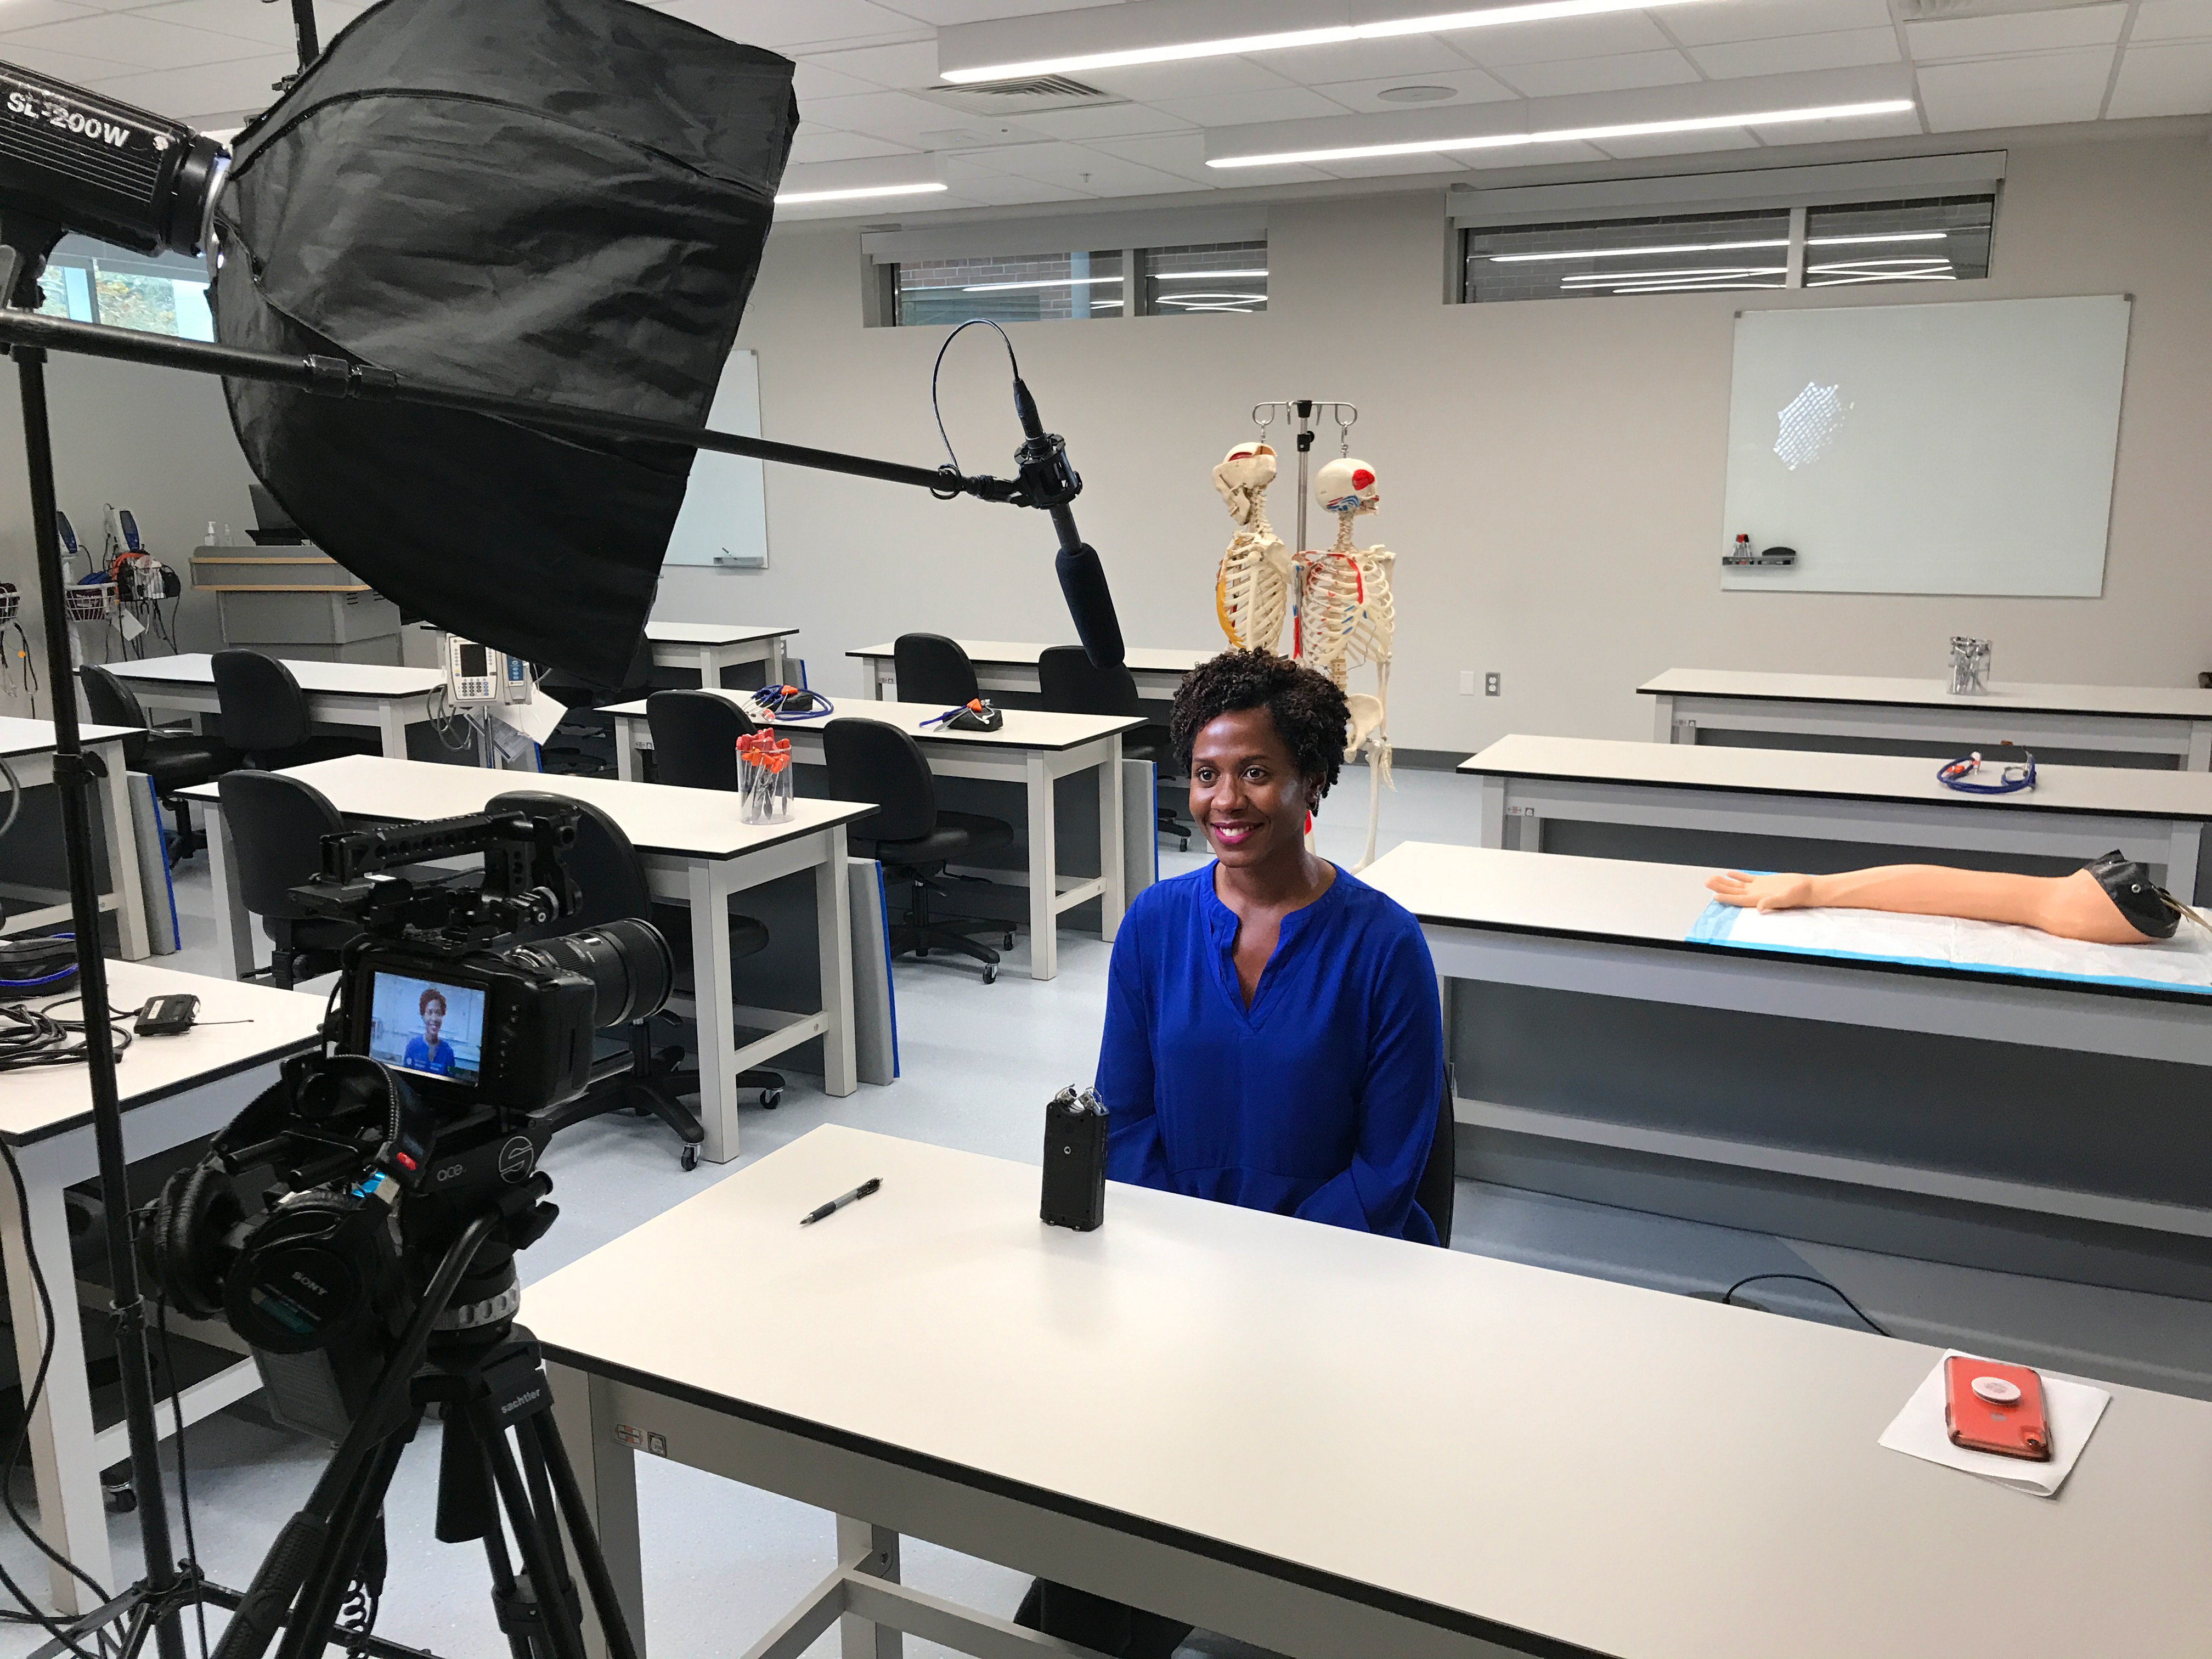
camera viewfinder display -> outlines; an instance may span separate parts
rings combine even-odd
[[[368,1052],[371,1058],[392,1067],[472,1085],[479,1080],[485,996],[483,988],[381,971],[374,974]]]

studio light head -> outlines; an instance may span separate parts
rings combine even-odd
[[[210,210],[229,159],[223,145],[179,123],[16,66],[0,64],[0,221],[14,246],[35,252],[33,266],[66,229],[145,253],[199,252]],[[19,273],[19,282],[36,284],[36,268]]]

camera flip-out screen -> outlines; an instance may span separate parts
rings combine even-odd
[[[471,1085],[478,1082],[486,998],[484,988],[379,970],[374,975],[368,1052],[372,1059],[398,1069]]]

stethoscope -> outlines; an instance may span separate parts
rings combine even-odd
[[[2027,752],[2024,763],[2003,763],[1998,782],[1979,783],[1967,781],[1984,764],[1982,755],[1978,751],[1938,767],[1938,781],[1954,791],[1985,795],[2002,795],[2034,789],[2037,777],[2035,761],[2032,752]]]

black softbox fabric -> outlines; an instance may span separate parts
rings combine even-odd
[[[217,219],[224,259],[212,293],[218,339],[254,349],[341,356],[425,381],[701,426],[756,275],[797,118],[790,62],[624,0],[385,0],[341,33],[288,93],[240,136]],[[688,448],[591,439],[477,416],[227,380],[230,413],[249,463],[313,542],[399,606],[477,641],[604,684],[617,684],[635,655],[694,455]]]

